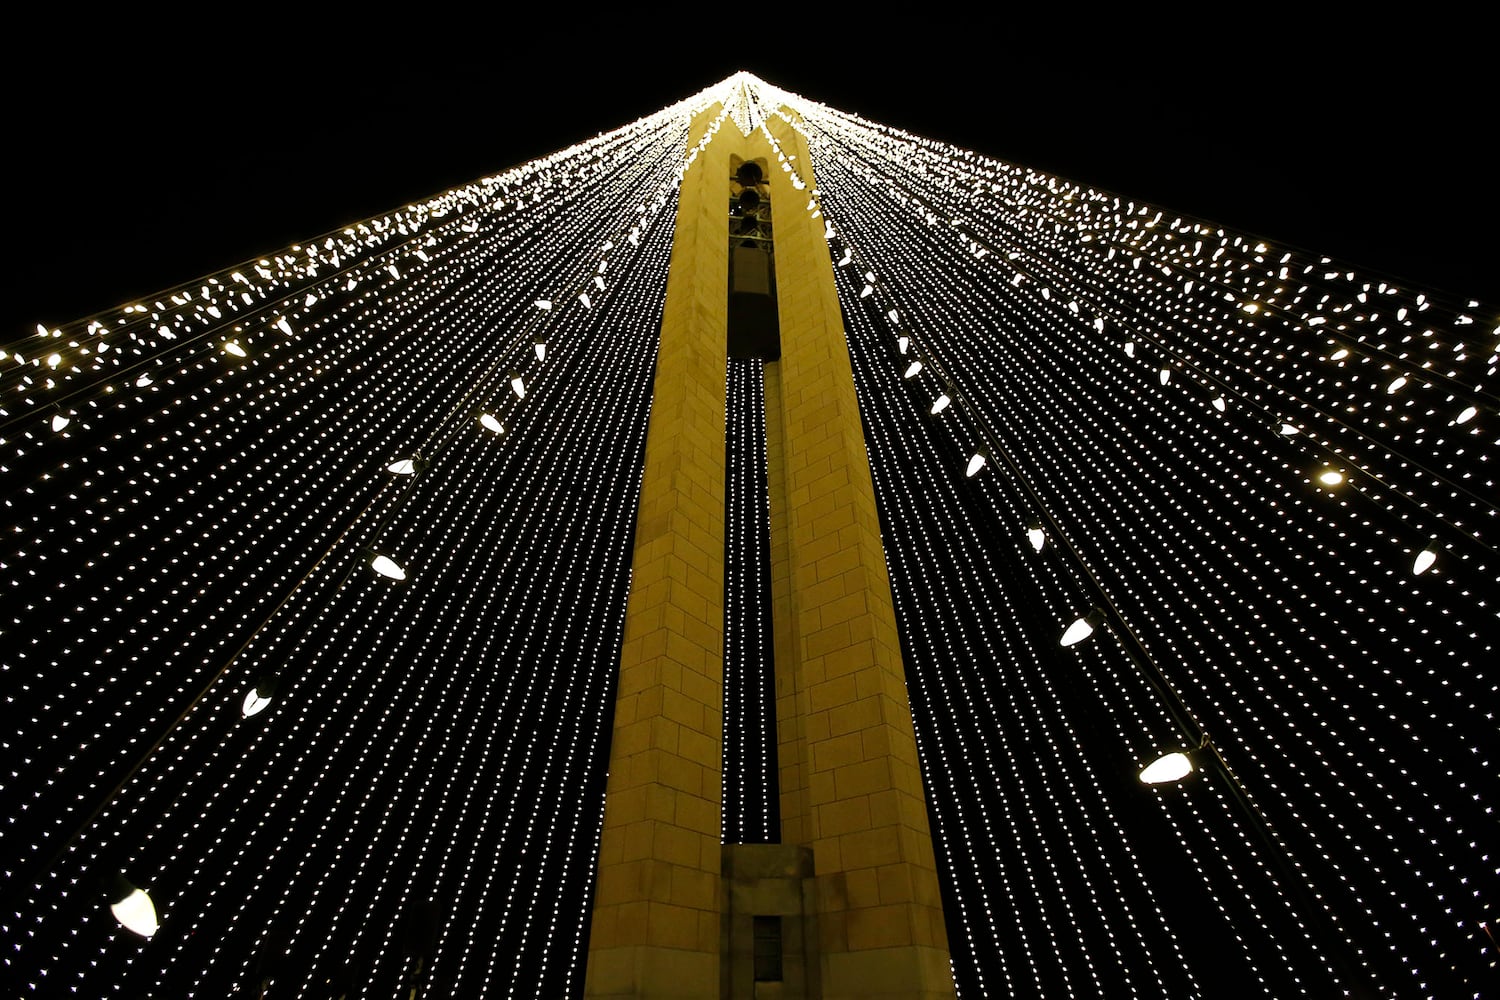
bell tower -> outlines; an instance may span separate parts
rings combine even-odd
[[[870,472],[823,221],[807,208],[814,181],[807,147],[786,110],[754,128],[715,104],[694,121],[688,147],[697,151],[681,183],[648,434],[616,704],[585,989],[589,997],[940,998],[954,995],[933,850]],[[771,634],[779,843],[735,844],[723,840],[726,470],[725,372],[731,356],[763,362]]]

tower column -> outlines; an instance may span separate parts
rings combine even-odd
[[[955,995],[932,844],[873,486],[823,220],[810,217],[804,199],[782,182],[781,196],[772,198],[782,356],[766,367],[773,604],[783,843],[810,845],[814,856],[822,996],[827,1000],[862,997],[938,998]],[[816,186],[803,138],[777,117],[769,127],[809,188]]]
[[[719,981],[725,425],[728,234],[724,190],[729,154],[725,143],[709,143],[684,179],[679,198],[647,439],[619,676],[585,989],[589,997],[700,997],[717,992]],[[695,120],[689,142],[697,143],[719,112],[717,104]]]
[[[806,212],[806,199],[774,165],[770,176],[780,360],[764,364],[782,846],[724,850],[731,872],[721,870],[724,607],[725,397],[729,295],[728,183],[731,153],[777,163],[763,132],[746,136],[727,125],[700,153],[681,184],[648,434],[619,680],[585,991],[589,997],[739,996],[763,986],[781,996],[849,1000],[872,997],[943,998],[954,996],[936,869],[873,486],[837,293],[821,220]],[[745,928],[772,917],[797,940],[786,967],[802,971],[783,982],[739,983],[720,950],[744,946]],[[786,122],[772,118],[770,128],[804,180],[813,184],[808,149]],[[695,120],[691,141],[696,143],[718,112],[717,106]]]

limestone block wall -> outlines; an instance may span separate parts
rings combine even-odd
[[[663,320],[627,610],[585,991],[591,997],[710,997],[722,989],[724,880],[721,873],[723,584],[729,156],[769,161],[782,357],[765,367],[782,845],[811,848],[814,876],[804,880],[809,948],[808,991],[829,1000],[876,997],[933,998],[954,996],[936,870],[874,495],[842,321],[821,219],[812,219],[764,135],[727,128],[701,154],[682,182]],[[771,131],[812,187],[809,151],[792,128],[774,119]],[[714,107],[695,122],[694,143],[719,111]]]
[[[954,995],[932,843],[875,500],[843,326],[821,219],[810,218],[806,198],[783,181],[784,196],[772,195],[782,346],[781,361],[767,366],[768,450],[780,469],[772,475],[772,547],[783,842],[811,845],[817,882],[823,995],[826,999],[879,996],[936,997]],[[807,147],[792,128],[775,118],[771,130],[810,188],[815,187]]]
[[[719,986],[725,408],[728,234],[726,209],[729,143],[711,142],[685,176],[680,195],[647,442],[617,694],[585,991],[591,997],[713,996]],[[716,105],[696,120],[691,141],[696,142],[720,111]]]

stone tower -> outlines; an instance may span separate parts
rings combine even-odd
[[[717,104],[695,119],[688,148],[698,147],[681,184],[641,489],[585,987],[589,997],[951,997],[954,992],[934,856],[871,478],[824,224],[807,210],[812,161],[790,110],[746,134]],[[730,180],[744,161],[765,163],[774,238],[774,313],[780,337],[764,364],[781,844],[721,845],[724,619],[725,373],[730,335]]]

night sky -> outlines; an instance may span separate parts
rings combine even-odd
[[[865,11],[807,22],[807,41],[774,40],[751,14],[724,17],[693,40],[664,41],[653,25],[621,15],[527,26],[513,19],[387,21],[352,7],[340,25],[296,19],[91,22],[85,33],[66,12],[12,27],[5,72],[13,242],[0,340],[7,341],[141,297],[533,158],[656,110],[742,69],[835,107],[1269,239],[1319,251],[1429,289],[1500,302],[1493,165],[1483,146],[1494,131],[1495,80],[1478,47],[1485,32],[1462,20],[1323,29],[1269,19],[1256,28],[1186,28],[1164,20],[1084,20],[1068,8],[1024,15],[1009,12],[937,26],[877,24]]]

